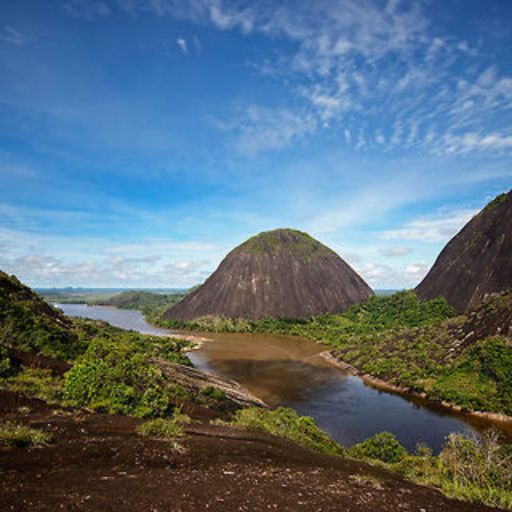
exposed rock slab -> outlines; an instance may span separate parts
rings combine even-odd
[[[188,320],[208,316],[235,318],[258,319],[266,317],[297,318],[344,311],[353,304],[364,301],[372,295],[372,291],[359,275],[336,253],[307,234],[292,229],[279,229],[260,234],[248,240],[230,252],[204,284],[164,313],[165,319]]]
[[[442,295],[460,313],[482,301],[487,294],[502,291],[512,287],[512,191],[497,197],[478,214],[446,245],[428,274],[416,289],[419,297],[423,299],[432,299]]]
[[[168,380],[181,386],[186,389],[194,392],[195,394],[208,387],[214,387],[224,392],[228,400],[244,407],[253,406],[267,406],[264,402],[246,390],[236,382],[231,380],[221,378],[212,374],[157,358],[152,358],[150,361],[161,370],[164,375]]]

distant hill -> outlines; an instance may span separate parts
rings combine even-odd
[[[423,299],[431,299],[442,295],[459,313],[481,302],[487,294],[512,288],[512,191],[498,196],[478,214],[446,245],[428,274],[416,289],[419,297]]]
[[[297,318],[342,311],[355,303],[361,302],[373,295],[371,289],[355,271],[333,251],[305,233],[290,229],[278,229],[262,233],[251,238],[230,252],[204,284],[164,313],[163,318],[170,320],[187,320],[207,316],[254,319],[268,317]]]
[[[125,292],[133,292],[137,293],[146,292],[155,295],[166,295],[170,296],[179,295],[183,296],[189,290],[180,288],[152,288],[148,289],[142,288],[136,290],[123,288],[93,288],[71,287],[63,288],[38,288],[34,289],[39,295],[49,302],[54,303],[67,304],[71,303],[76,304],[108,304],[108,300]]]
[[[92,301],[93,304],[100,305],[108,305],[117,307],[121,309],[153,310],[172,305],[180,301],[185,295],[185,293],[179,293],[167,294],[155,293],[144,291],[125,291],[110,297],[102,298]]]

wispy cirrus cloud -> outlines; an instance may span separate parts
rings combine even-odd
[[[120,6],[131,13],[150,13],[214,26],[221,31],[236,30],[246,35],[255,34],[290,41],[293,49],[281,53],[272,61],[265,59],[255,65],[264,75],[285,81],[295,97],[303,102],[298,111],[300,117],[308,109],[306,136],[324,127],[342,129],[345,144],[362,151],[385,147],[386,151],[417,150],[439,154],[500,151],[509,151],[511,133],[507,126],[512,120],[512,77],[500,74],[496,66],[484,67],[477,61],[478,47],[472,47],[466,39],[431,32],[430,20],[426,13],[425,2],[347,0],[308,2],[304,0],[277,2],[266,0],[258,2],[229,2],[221,0],[178,0],[138,1],[123,0]],[[253,118],[249,109],[247,121],[252,123],[251,130],[269,140],[269,144],[254,144],[251,152],[285,146],[282,140],[276,143],[264,117]],[[499,132],[494,126],[497,116],[501,121]],[[503,124],[503,115],[507,115],[507,122]]]
[[[281,149],[300,142],[316,130],[316,121],[314,117],[306,112],[298,112],[288,109],[274,109],[253,105],[241,110],[235,117],[227,121],[214,120],[216,126],[230,134],[233,138],[233,144],[239,152],[248,155],[253,155],[262,151]]]
[[[100,18],[105,18],[111,14],[111,8],[109,7],[107,2],[92,0],[69,0],[64,3],[64,9],[70,16],[88,21],[91,21]]]
[[[19,29],[9,25],[5,25],[0,32],[0,41],[14,45],[19,47],[23,47],[27,45],[29,41],[28,35]]]

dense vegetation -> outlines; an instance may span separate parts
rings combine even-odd
[[[13,276],[0,272],[0,344],[12,346],[25,351],[58,358],[62,360],[69,360],[74,358],[85,350],[86,346],[81,338],[73,329],[71,321],[41,299],[28,288],[23,285]]]
[[[369,336],[380,333],[385,330],[424,326],[437,323],[452,316],[455,311],[441,298],[431,301],[420,302],[413,291],[404,291],[386,296],[374,296],[364,303],[352,306],[345,313],[324,315],[312,318],[286,319],[270,318],[254,321],[237,318],[206,317],[187,322],[176,320],[167,320],[159,319],[158,324],[166,326],[201,331],[230,332],[270,332],[309,337],[318,341],[335,344],[351,337]]]
[[[407,451],[396,439],[394,435],[388,432],[382,432],[377,434],[373,437],[366,440],[351,447],[348,453],[355,458],[379,460],[385,463],[395,463],[400,461],[407,455]]]
[[[151,364],[147,353],[134,343],[118,340],[114,342],[103,339],[95,339],[90,343],[86,352],[74,365],[66,375],[64,390],[64,395],[73,405],[88,406],[96,410],[103,410],[110,413],[118,413],[129,414],[142,417],[153,416],[164,416],[169,409],[170,399],[166,391],[165,380],[160,371]]]
[[[487,410],[501,412],[512,416],[512,351],[509,339],[497,337],[490,337],[479,342],[470,348],[459,361],[442,372],[432,385],[432,394],[440,399],[455,403],[469,410]]]
[[[512,508],[512,446],[499,444],[497,434],[490,430],[486,435],[479,439],[471,438],[451,433],[442,451],[438,457],[433,457],[427,453],[406,459],[394,469],[417,482],[438,487],[447,494],[458,498],[499,507]]]
[[[46,303],[36,294],[19,282],[15,277],[0,273],[0,382],[2,387],[39,397],[50,402],[62,402],[114,413],[133,414],[139,416],[162,416],[168,411],[171,397],[177,390],[167,383],[158,368],[152,363],[151,358],[158,358],[181,364],[191,364],[182,351],[190,344],[183,340],[144,335],[131,331],[125,331],[100,321],[70,319]],[[51,360],[33,360],[37,367],[41,363],[49,365],[49,369],[37,369],[23,366],[25,352],[36,358],[44,356],[67,362],[70,368],[64,376]]]

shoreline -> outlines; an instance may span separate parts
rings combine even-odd
[[[465,409],[458,405],[445,401],[437,401],[429,397],[426,392],[417,392],[405,387],[395,385],[372,375],[365,373],[348,363],[337,358],[331,350],[325,350],[318,355],[326,361],[360,379],[366,384],[378,390],[402,396],[407,399],[415,398],[430,404],[447,410],[453,412],[508,425],[512,425],[512,416],[499,413],[480,411],[472,411]]]

